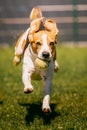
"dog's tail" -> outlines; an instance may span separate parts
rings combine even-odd
[[[30,19],[31,21],[37,19],[37,18],[41,18],[42,16],[42,12],[40,8],[36,7],[34,8],[33,8],[30,14]]]

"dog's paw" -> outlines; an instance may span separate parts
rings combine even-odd
[[[33,92],[33,88],[25,87],[24,89],[24,93],[27,94]]]
[[[51,108],[49,107],[46,107],[42,108],[42,110],[44,113],[48,113],[51,112]]]
[[[42,109],[42,110],[44,113],[48,113],[51,112],[50,103],[49,104],[50,100],[50,96],[48,95],[46,95],[43,100]]]
[[[21,59],[21,57],[19,56],[15,56],[13,60],[13,64],[16,66],[20,63]]]
[[[54,70],[56,73],[59,69],[59,66],[56,60],[54,66]]]
[[[59,67],[57,66],[56,67],[55,65],[54,70],[56,73],[59,69]]]

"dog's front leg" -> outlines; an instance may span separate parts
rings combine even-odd
[[[32,60],[30,56],[29,47],[29,45],[25,51],[23,59],[23,70],[22,79],[24,86],[24,93],[31,93],[33,91],[33,87],[31,83],[31,76],[34,70],[34,65]]]
[[[51,112],[50,103],[50,96],[52,84],[51,80],[47,79],[43,82],[45,82],[44,89],[44,95],[42,107],[42,111],[45,112]]]
[[[22,78],[24,85],[24,93],[31,93],[33,91],[33,87],[31,83],[31,73],[26,71],[23,71],[23,75]]]
[[[51,69],[48,70],[50,71],[48,71],[46,76],[44,76],[43,80],[44,78],[44,95],[42,107],[42,111],[45,112],[51,112],[50,103],[50,97],[52,85],[52,80],[54,69],[54,65],[55,64],[51,65]]]

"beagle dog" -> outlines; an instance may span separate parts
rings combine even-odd
[[[31,82],[31,79],[32,81],[34,75],[37,75],[37,79],[40,76],[42,78],[44,85],[44,96],[42,106],[42,111],[45,112],[49,112],[51,111],[50,104],[50,96],[52,84],[52,81],[54,70],[57,71],[58,69],[58,64],[56,60],[56,47],[57,41],[58,29],[55,21],[51,19],[44,19],[46,18],[42,17],[42,13],[40,9],[38,8],[33,8],[32,12],[31,10],[30,18],[32,19],[31,22],[30,26],[19,38],[17,42],[15,47],[15,51],[14,64],[17,65],[20,61],[22,57],[23,59],[23,73],[22,78],[24,86],[24,93],[29,93],[33,92],[34,88]],[[36,58],[40,58],[38,59],[49,61],[49,64],[47,68],[45,69],[36,68],[34,62]]]

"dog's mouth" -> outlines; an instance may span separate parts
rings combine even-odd
[[[45,61],[49,63],[50,63],[51,59],[52,58],[42,58],[38,57],[38,59]]]

